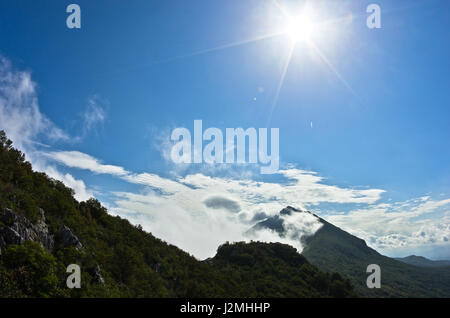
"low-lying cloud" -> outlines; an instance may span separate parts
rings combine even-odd
[[[224,209],[230,212],[236,213],[241,211],[241,209],[239,203],[230,199],[224,197],[218,196],[208,197],[204,202],[204,204],[208,207],[214,209]]]

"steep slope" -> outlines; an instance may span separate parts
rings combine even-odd
[[[12,147],[11,141],[0,130],[0,297],[134,297],[312,297],[347,296],[354,295],[350,283],[337,275],[322,272],[286,245],[256,244],[226,244],[220,248],[216,257],[206,262],[201,262],[183,251],[158,239],[138,226],[131,225],[127,220],[109,215],[99,202],[93,199],[80,203],[74,199],[72,190],[42,173],[34,172],[22,153]],[[66,285],[66,267],[70,264],[78,264],[81,268],[81,289],[68,289]]]
[[[382,255],[366,245],[365,241],[348,233],[318,217],[323,226],[313,235],[301,239],[306,246],[302,253],[310,262],[323,270],[328,271],[338,272],[345,277],[350,277],[359,295],[372,297],[450,297],[450,270],[444,268],[442,269],[418,268]],[[299,213],[310,213],[289,207],[283,210],[280,214],[260,222],[251,229],[253,231],[263,228],[269,228],[283,235],[284,231],[282,214]],[[381,289],[370,289],[366,287],[367,274],[366,269],[369,264],[378,264],[381,268]]]
[[[449,267],[450,265],[450,260],[431,260],[421,256],[411,255],[403,258],[394,258],[397,260],[405,263],[411,265],[421,267]]]

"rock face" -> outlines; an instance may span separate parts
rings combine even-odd
[[[40,243],[45,249],[52,250],[54,247],[54,237],[50,234],[46,223],[44,211],[41,208],[39,212],[40,216],[38,221],[36,224],[32,224],[28,219],[13,212],[9,209],[6,208],[0,211],[0,221],[5,225],[0,228],[0,256],[1,254],[1,250],[12,244],[22,244],[26,241],[32,241]]]
[[[41,208],[39,211],[39,218],[36,224],[31,223],[27,218],[15,213],[9,209],[6,208],[0,211],[0,220],[3,224],[0,228],[0,256],[2,253],[2,249],[4,249],[8,246],[13,244],[18,245],[22,244],[27,241],[32,241],[40,243],[45,248],[50,251],[54,249],[55,243],[54,236],[50,234],[46,222],[45,213]],[[80,250],[84,247],[78,237],[74,234],[70,228],[66,226],[62,226],[59,235],[63,246],[72,246],[79,250]]]
[[[81,242],[78,238],[72,231],[70,228],[65,225],[61,227],[60,234],[61,239],[64,246],[73,246],[78,250],[82,249],[83,246]]]

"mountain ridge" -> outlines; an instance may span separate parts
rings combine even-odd
[[[450,270],[442,269],[419,268],[382,255],[367,245],[365,241],[339,228],[310,212],[288,207],[290,213],[308,213],[315,216],[322,225],[314,234],[302,238],[301,243],[305,246],[302,253],[312,264],[325,271],[335,271],[346,277],[350,278],[358,294],[365,297],[450,297]],[[283,235],[285,231],[282,216],[287,214],[286,207],[283,212],[259,222],[249,230],[252,231],[267,228]],[[366,269],[369,264],[378,264],[381,268],[381,279],[382,289],[369,289],[366,285],[367,274]]]
[[[395,259],[402,262],[412,265],[420,267],[446,267],[450,266],[450,260],[431,260],[422,256],[410,255],[402,258],[393,258]]]

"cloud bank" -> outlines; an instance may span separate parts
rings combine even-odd
[[[330,222],[366,240],[369,245],[380,250],[412,246],[420,246],[428,244],[448,244],[450,220],[445,210],[450,203],[450,199],[434,200],[429,197],[424,197],[403,202],[381,203],[384,189],[355,189],[327,184],[325,179],[314,172],[293,168],[279,170],[279,178],[276,182],[256,181],[246,176],[239,179],[230,177],[214,177],[199,173],[189,174],[168,179],[152,173],[133,173],[119,166],[105,165],[95,158],[81,153],[54,152],[45,154],[47,157],[71,168],[85,169],[95,173],[109,174],[130,183],[142,185],[142,191],[138,193],[124,192],[114,192],[109,208],[112,213],[124,216],[156,235],[192,253],[199,258],[205,258],[214,255],[217,246],[226,241],[249,240],[244,234],[254,223],[277,213],[283,208],[289,205],[305,209],[318,208],[323,203],[339,206],[348,204],[359,207],[340,211],[327,212],[315,211]],[[287,220],[289,235],[283,238],[270,231],[262,231],[255,240],[284,242],[294,246],[299,250],[303,248],[299,242],[301,236],[314,234],[320,224],[312,220],[300,219]],[[436,222],[435,213],[440,213],[446,217]]]

